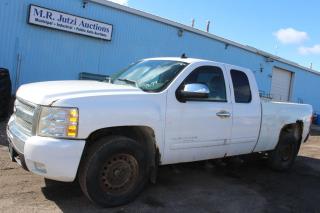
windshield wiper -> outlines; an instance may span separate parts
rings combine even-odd
[[[127,79],[122,79],[120,78],[116,80],[121,81],[122,81],[130,84],[135,86],[136,88],[137,86],[137,82],[133,80]]]

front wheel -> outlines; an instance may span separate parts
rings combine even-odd
[[[277,146],[274,150],[269,153],[269,164],[272,169],[279,171],[284,171],[289,170],[292,166],[294,162],[299,151],[300,146],[300,142],[299,141],[295,136],[294,132],[292,131],[284,131],[286,132],[282,132]]]
[[[111,136],[96,141],[89,149],[86,156],[82,162],[79,171],[79,182],[83,191],[90,200],[99,205],[105,207],[111,207],[125,204],[131,201],[141,192],[147,181],[148,177],[148,171],[146,153],[142,146],[136,141],[126,137],[118,136]]]

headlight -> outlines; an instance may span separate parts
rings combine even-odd
[[[77,137],[78,129],[78,116],[79,118],[78,109],[76,108],[68,108],[46,107],[41,107],[41,111],[40,116],[38,128],[37,135],[47,137],[71,138],[75,138]]]

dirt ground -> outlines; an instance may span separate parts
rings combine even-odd
[[[200,162],[160,167],[158,183],[154,185],[149,185],[145,191],[132,203],[121,207],[110,209],[102,209],[94,206],[83,195],[77,183],[62,183],[51,181],[46,181],[40,177],[27,172],[14,163],[10,162],[6,146],[5,125],[3,121],[0,125],[0,212],[122,212],[230,212],[234,213],[239,212],[320,212],[320,129],[314,132],[308,143],[303,145],[293,169],[287,173],[278,173],[267,168],[264,162],[253,157],[242,162],[234,160],[224,165],[213,163]]]

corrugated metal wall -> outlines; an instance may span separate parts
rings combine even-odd
[[[2,29],[0,33],[0,67],[5,67],[10,69],[13,81],[17,80],[17,86],[26,83],[38,81],[69,79],[77,79],[80,72],[89,72],[105,74],[109,74],[122,68],[130,63],[142,58],[165,56],[179,56],[184,52],[190,57],[204,58],[237,65],[249,68],[255,73],[260,90],[270,93],[272,69],[274,66],[294,72],[294,85],[292,93],[292,101],[301,101],[312,104],[320,113],[320,93],[315,92],[316,86],[320,86],[320,76],[280,62],[266,62],[264,57],[233,46],[227,46],[223,43],[191,32],[184,32],[182,37],[178,36],[178,29],[174,27],[98,4],[90,3],[83,9],[83,0],[0,0],[0,25]],[[30,4],[33,4],[113,24],[114,28],[112,41],[110,42],[51,29],[44,28],[27,24],[28,8]],[[20,77],[15,76],[20,72]]]

